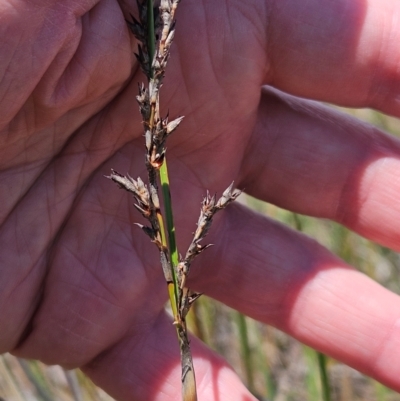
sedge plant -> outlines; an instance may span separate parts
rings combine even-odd
[[[132,20],[128,24],[133,34],[140,43],[136,55],[142,70],[147,79],[147,86],[143,83],[139,84],[139,92],[136,98],[142,118],[146,152],[147,185],[140,177],[136,180],[129,176],[124,176],[113,169],[109,178],[133,195],[136,208],[150,224],[146,226],[138,224],[158,249],[163,273],[167,284],[169,299],[180,349],[181,363],[182,401],[197,401],[197,394],[194,367],[189,342],[186,321],[186,317],[192,305],[200,295],[187,287],[187,279],[193,259],[209,246],[201,244],[211,225],[215,213],[221,210],[238,197],[241,191],[233,190],[233,183],[225,190],[219,199],[208,193],[203,200],[200,215],[192,241],[184,257],[180,259],[176,244],[166,153],[166,139],[178,128],[184,117],[179,117],[171,121],[166,117],[160,115],[159,94],[170,54],[170,50],[175,33],[175,14],[180,0],[161,0],[158,8],[154,7],[153,0],[137,0],[139,15],[138,19],[132,16]],[[163,198],[164,214],[161,209],[160,197]]]

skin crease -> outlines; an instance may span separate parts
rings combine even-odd
[[[144,178],[144,144],[136,102],[137,82],[144,80],[132,55],[136,46],[124,19],[134,5],[113,0],[1,1],[0,6],[0,52],[0,200],[0,350],[27,358],[36,358],[50,364],[82,368],[93,381],[119,400],[180,400],[179,358],[174,329],[162,309],[168,297],[155,248],[133,223],[140,219],[129,196],[103,177],[112,169]],[[261,0],[237,1],[185,0],[179,5],[177,33],[161,97],[162,109],[187,117],[167,145],[180,252],[188,245],[198,214],[199,204],[207,189],[221,193],[232,180],[249,194],[297,212],[332,219],[381,244],[400,251],[399,201],[400,142],[369,126],[321,105],[317,100],[355,107],[370,107],[400,117],[400,53],[399,2],[395,0],[347,0],[331,1]],[[396,390],[400,391],[400,298],[358,272],[308,238],[235,203],[217,218],[207,241],[216,244],[194,263],[189,285],[257,319],[280,328],[296,338],[356,368]],[[193,338],[192,343],[200,400],[254,400],[225,362]]]

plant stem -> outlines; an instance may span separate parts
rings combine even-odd
[[[330,389],[329,380],[327,372],[327,364],[326,357],[323,353],[317,352],[318,363],[319,369],[322,388],[323,398],[324,401],[331,401],[331,396]]]
[[[154,58],[155,52],[155,34],[154,19],[154,15],[153,0],[147,0],[147,15],[148,37],[148,42],[147,44],[149,57],[150,69],[150,76],[153,77],[153,72],[152,63]]]
[[[178,294],[179,286],[177,277],[176,273],[176,269],[179,262],[178,250],[176,245],[175,230],[172,207],[167,163],[166,156],[164,162],[160,169],[160,179],[161,183],[164,202],[164,206],[166,221],[168,236],[168,247],[170,255],[172,268],[172,273],[174,288],[174,292],[176,301],[178,302],[179,295]]]
[[[182,295],[184,290],[180,285],[177,275],[177,268],[179,260],[175,237],[175,230],[173,218],[167,163],[164,150],[163,160],[159,168],[159,176],[161,184],[164,203],[165,216],[167,225],[166,230],[168,234],[168,246],[167,246],[165,237],[165,227],[163,223],[163,218],[160,212],[158,217],[163,247],[168,250],[172,283],[168,281],[168,290],[169,298],[174,317],[176,330],[180,347],[182,371],[181,375],[182,385],[182,397],[183,401],[197,401],[197,394],[193,362],[188,339],[185,318],[186,314],[182,313],[181,306],[187,304],[182,302]],[[147,24],[148,31],[147,36],[150,67],[149,82],[149,88],[153,86],[156,76],[154,69],[155,45],[155,26],[153,6],[153,0],[147,0],[148,23]],[[157,90],[156,98],[151,100],[151,106],[149,126],[150,131],[153,132],[157,125],[161,120],[159,114],[159,95]],[[157,49],[158,55],[162,60],[164,53],[164,49]],[[150,182],[155,176],[150,172],[149,176]],[[161,41],[165,41],[168,37],[162,37]],[[152,184],[155,188],[157,184],[154,181]]]
[[[176,247],[175,232],[171,202],[171,197],[169,187],[169,182],[166,157],[160,169],[160,178],[164,202],[164,207],[167,225],[168,240],[168,244],[167,244],[165,232],[165,227],[161,213],[158,217],[163,245],[168,251],[171,264],[171,272],[173,283],[168,283],[168,289],[169,297],[174,319],[176,319],[178,314],[179,287],[176,272],[176,267],[178,264],[178,252]],[[155,75],[152,66],[155,54],[155,32],[153,0],[147,0],[147,14],[148,18],[147,22],[148,32],[148,41],[147,45],[148,49],[150,64],[150,79]],[[157,107],[152,106],[150,120],[150,127],[152,130],[154,123],[154,119]]]
[[[200,241],[205,237],[211,225],[214,214],[223,209],[238,197],[241,192],[233,190],[233,183],[224,191],[220,199],[207,193],[203,201],[197,228],[185,257],[180,261],[176,243],[167,164],[165,143],[168,136],[179,126],[184,117],[179,117],[172,121],[168,121],[168,116],[164,118],[160,116],[159,93],[170,53],[170,47],[175,33],[175,12],[180,0],[161,0],[156,22],[152,0],[138,0],[139,21],[132,17],[132,22],[128,22],[129,27],[140,44],[136,55],[143,71],[148,80],[148,87],[139,84],[139,93],[136,98],[139,104],[145,136],[146,156],[146,164],[148,175],[148,186],[138,177],[137,181],[128,175],[124,176],[113,169],[109,178],[133,195],[136,209],[150,222],[150,227],[138,224],[159,250],[162,269],[168,288],[169,299],[173,313],[175,327],[179,343],[181,356],[181,366],[182,396],[184,401],[197,401],[195,375],[187,330],[186,317],[195,301],[202,295],[185,286],[190,267],[195,258],[210,245],[201,245]],[[161,184],[164,207],[164,217],[160,210],[159,183]],[[158,31],[156,36],[156,26]]]
[[[251,355],[251,350],[249,342],[248,333],[248,329],[246,319],[244,315],[238,312],[237,315],[237,321],[239,333],[239,339],[242,359],[244,364],[244,368],[246,377],[247,385],[250,391],[254,394],[254,376],[252,360]]]
[[[321,353],[316,351],[319,371],[322,389],[322,395],[324,401],[331,401],[330,385],[329,378],[327,372],[327,357]],[[295,228],[299,231],[303,231],[302,223],[299,217],[296,213],[292,213]]]

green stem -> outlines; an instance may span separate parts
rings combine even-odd
[[[330,385],[328,376],[327,371],[327,364],[326,357],[323,353],[317,352],[318,363],[320,374],[322,388],[323,396],[323,400],[326,401],[331,401]]]
[[[179,262],[178,252],[176,247],[175,232],[171,202],[167,164],[166,157],[160,169],[160,178],[164,202],[164,206],[168,236],[168,245],[169,255],[171,259],[171,266],[173,282],[173,285],[168,285],[168,289],[171,307],[175,318],[178,314],[179,294],[179,286],[176,273],[176,268]],[[153,0],[147,0],[148,26],[148,51],[151,65],[154,58],[155,50],[155,36],[154,17]],[[161,220],[160,228],[163,239],[163,242],[165,241],[165,232],[164,225]],[[153,107],[150,119],[150,126],[152,126],[156,109]],[[150,67],[150,75],[153,76],[153,69]],[[167,243],[163,243],[166,247]]]
[[[18,361],[21,367],[28,379],[34,387],[37,393],[41,400],[46,401],[51,401],[55,399],[46,381],[45,377],[38,367],[34,361],[30,362],[30,363],[26,360],[18,358]]]
[[[249,342],[248,333],[247,323],[245,317],[241,313],[237,313],[237,318],[239,333],[240,344],[242,357],[244,362],[245,373],[248,387],[251,392],[254,393],[254,384],[253,365],[251,359],[251,351]]]
[[[151,77],[153,77],[153,73],[152,64],[154,58],[155,52],[155,34],[154,19],[154,15],[153,0],[147,0],[147,14],[148,36],[148,44],[147,42],[150,66],[150,73]]]
[[[327,357],[323,354],[319,352],[316,352],[318,361],[318,366],[319,370],[323,396],[323,401],[331,401],[330,385],[329,378],[327,372]],[[301,221],[299,217],[296,213],[292,213],[295,228],[299,231],[303,231],[303,226]]]
[[[194,368],[186,328],[185,317],[179,309],[181,300],[181,291],[177,275],[177,268],[179,260],[175,237],[175,229],[173,219],[167,164],[165,156],[159,172],[163,196],[166,224],[166,230],[168,234],[168,242],[166,238],[164,225],[162,222],[162,216],[158,216],[161,221],[160,227],[163,248],[168,250],[172,280],[172,283],[168,281],[168,293],[171,306],[175,321],[175,326],[180,348],[182,369],[181,377],[182,383],[182,399],[185,401],[197,401],[197,395]],[[155,35],[153,1],[147,0],[148,26],[148,50],[150,62],[149,85],[154,79],[153,63],[155,52]],[[159,120],[159,99],[157,94],[157,99],[152,99],[151,104],[150,118],[148,128],[155,134],[155,125]]]
[[[170,188],[168,172],[167,161],[164,157],[164,162],[160,169],[160,179],[161,183],[164,202],[164,207],[166,220],[166,224],[167,228],[169,249],[171,261],[172,269],[172,273],[174,285],[174,292],[177,301],[178,299],[178,289],[179,287],[176,274],[176,268],[179,262],[178,250],[176,245],[175,230],[171,200]]]

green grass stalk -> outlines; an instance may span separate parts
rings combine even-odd
[[[303,345],[303,354],[305,359],[305,363],[307,367],[305,378],[305,385],[307,392],[307,401],[322,401],[322,389],[321,389],[317,378],[319,371],[317,364],[316,353],[313,349]]]
[[[331,401],[331,396],[329,378],[327,372],[327,357],[323,354],[319,352],[316,352],[317,356],[319,373],[321,382],[322,390],[323,401]],[[297,230],[301,232],[303,229],[302,223],[299,217],[296,213],[292,213],[294,225]]]
[[[322,391],[323,401],[331,401],[331,395],[329,379],[327,371],[327,359],[325,355],[319,352],[317,352],[318,365],[319,369]]]
[[[240,313],[237,313],[237,324],[239,332],[239,339],[241,351],[242,358],[243,362],[247,385],[250,390],[253,394],[255,390],[254,381],[254,376],[253,365],[251,355],[251,350],[249,342],[248,333],[248,329],[246,319],[244,315]]]
[[[180,288],[180,284],[177,274],[177,268],[179,260],[175,237],[175,228],[174,224],[167,164],[165,153],[160,167],[159,174],[162,190],[162,195],[164,202],[164,212],[166,220],[166,229],[168,236],[168,242],[166,239],[162,214],[157,210],[163,248],[168,250],[167,252],[170,264],[170,275],[172,279],[172,283],[168,281],[168,289],[169,299],[175,321],[175,326],[181,353],[182,372],[181,376],[182,384],[182,397],[183,401],[197,401],[197,394],[193,362],[188,339],[185,318],[186,314],[182,313],[182,304],[185,308],[185,303],[181,304],[184,289]],[[148,52],[150,67],[149,81],[152,81],[155,76],[154,66],[155,48],[156,42],[153,0],[147,0],[147,30]],[[149,125],[150,130],[152,131],[159,118],[159,100],[158,93],[156,103],[151,102],[151,107]]]
[[[169,298],[174,318],[176,318],[178,312],[179,286],[176,273],[176,267],[179,262],[178,251],[176,246],[175,231],[171,201],[170,189],[166,156],[160,170],[160,178],[162,190],[167,227],[168,239],[168,245],[166,242],[165,237],[165,228],[162,216],[159,216],[160,227],[163,244],[168,249],[170,258],[173,282],[174,283],[168,285],[168,290]],[[148,48],[150,63],[150,75],[152,78],[154,74],[152,64],[155,54],[155,46],[156,38],[155,33],[153,0],[147,0],[148,4],[147,8],[148,12],[148,44]],[[152,124],[155,110],[152,110],[152,114],[150,121]]]
[[[44,376],[42,372],[40,372],[35,362],[29,362],[23,359],[18,358],[19,363],[26,376],[31,383],[34,387],[39,397],[42,401],[54,401],[54,396],[52,392],[47,384]]]
[[[171,261],[174,292],[174,296],[176,304],[178,303],[178,287],[179,289],[178,281],[176,273],[176,269],[178,265],[179,261],[179,257],[178,250],[176,245],[175,228],[173,217],[173,213],[171,201],[171,197],[169,180],[167,163],[166,156],[165,156],[163,164],[160,169],[160,178],[161,184],[164,203],[164,210],[166,221],[167,230],[168,236],[168,247]]]

